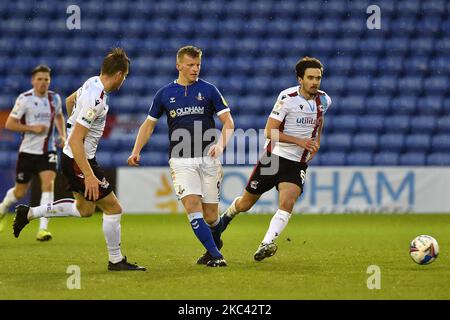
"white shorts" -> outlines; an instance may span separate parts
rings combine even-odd
[[[223,175],[223,170],[220,161],[208,156],[207,157],[187,158],[170,158],[169,163],[175,192],[179,200],[188,195],[201,195],[203,203],[219,203],[220,187]]]

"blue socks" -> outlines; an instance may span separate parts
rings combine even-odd
[[[214,258],[223,258],[214,241],[210,228],[206,223],[203,218],[202,212],[196,212],[188,214],[188,218],[190,222],[192,228],[196,236],[203,245]],[[219,236],[220,239],[220,233]]]

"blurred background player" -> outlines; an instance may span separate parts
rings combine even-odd
[[[129,263],[120,251],[121,237],[121,218],[122,208],[113,191],[113,187],[106,179],[102,169],[97,163],[95,157],[98,144],[103,132],[109,107],[107,103],[107,93],[117,90],[121,87],[128,73],[130,60],[122,48],[114,48],[103,60],[100,76],[89,78],[78,91],[74,93],[66,100],[71,114],[68,120],[68,140],[64,147],[62,157],[62,170],[69,183],[75,199],[62,199],[50,204],[32,208],[22,205],[16,206],[16,215],[13,226],[14,234],[17,238],[22,230],[32,219],[43,217],[64,217],[68,216],[83,217],[90,217],[95,211],[96,205],[103,210],[103,230],[109,254],[109,260],[108,269],[112,271],[130,271],[141,270],[145,272],[145,268]]]
[[[19,95],[5,125],[6,129],[23,133],[23,138],[20,146],[16,169],[16,182],[14,187],[8,190],[0,205],[0,220],[4,217],[9,207],[25,196],[28,190],[33,175],[38,175],[40,179],[41,193],[40,205],[45,205],[54,201],[54,184],[57,168],[57,157],[56,146],[63,147],[65,140],[65,129],[60,96],[56,93],[49,90],[51,79],[51,69],[45,65],[39,65],[33,69],[31,80],[33,88]],[[52,235],[48,230],[48,218],[41,217],[36,239],[40,241],[47,241],[52,239]],[[60,136],[56,139],[55,125]]]
[[[320,146],[320,138],[324,122],[324,114],[331,105],[331,99],[325,92],[319,90],[323,72],[323,67],[320,61],[314,58],[305,57],[296,64],[296,74],[300,85],[286,89],[280,93],[266,124],[265,131],[267,139],[265,152],[252,173],[242,196],[235,199],[223,215],[223,230],[225,230],[230,221],[240,212],[248,211],[263,194],[275,186],[279,193],[279,207],[271,221],[266,235],[254,255],[255,260],[260,261],[275,254],[277,247],[274,242],[288,224],[294,205],[302,192],[306,176],[307,162],[313,158]],[[273,171],[267,173],[263,171]]]
[[[170,139],[169,162],[175,191],[177,196],[182,202],[195,235],[206,249],[206,253],[198,259],[197,264],[205,264],[212,267],[226,266],[227,264],[219,250],[223,246],[220,238],[222,227],[218,209],[220,185],[223,174],[221,163],[218,158],[222,153],[234,130],[234,123],[229,109],[225,100],[215,86],[199,78],[201,63],[202,51],[198,48],[191,46],[185,46],[178,50],[176,60],[176,67],[179,73],[178,79],[159,89],[155,96],[147,118],[141,126],[138,133],[132,153],[128,159],[128,164],[132,166],[138,165],[140,158],[140,152],[149,139],[159,118],[166,113]],[[218,116],[223,125],[221,136],[208,148],[211,143],[205,136],[205,132],[215,127],[214,114]],[[182,142],[177,143],[182,136]]]

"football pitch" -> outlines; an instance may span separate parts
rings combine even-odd
[[[147,272],[108,272],[106,247],[102,231],[101,215],[97,214],[90,218],[80,219],[73,218],[53,219],[49,225],[55,239],[47,243],[39,243],[34,239],[38,222],[34,221],[24,229],[19,239],[13,238],[11,226],[13,216],[9,214],[6,228],[0,235],[0,299],[151,299],[186,300],[199,299],[214,300],[231,299],[254,300],[289,299],[450,299],[450,215],[293,215],[288,226],[278,240],[278,251],[275,256],[259,262],[253,261],[253,254],[266,231],[272,215],[242,214],[235,219],[223,235],[224,245],[222,251],[229,265],[225,268],[211,268],[194,264],[204,250],[195,237],[185,215],[123,215],[122,220],[122,251],[130,260],[148,268]],[[430,234],[438,240],[441,254],[433,264],[423,266],[415,264],[409,256],[409,242],[419,234]],[[80,289],[67,289],[73,275],[69,266],[78,266]],[[379,289],[368,289],[368,283],[378,285]],[[379,273],[375,272],[368,266],[378,266]]]

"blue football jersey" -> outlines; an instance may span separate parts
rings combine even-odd
[[[169,138],[170,142],[169,157],[182,157],[187,158],[203,156],[206,147],[215,141],[216,135],[204,135],[208,129],[215,129],[214,114],[218,115],[230,111],[225,100],[217,88],[213,85],[199,78],[195,83],[187,86],[181,85],[174,81],[158,90],[154,98],[148,113],[148,117],[153,120],[157,120],[165,113],[167,117],[167,122],[169,130]],[[183,148],[180,151],[180,146],[189,144],[191,148]],[[178,144],[178,148],[174,148]]]

